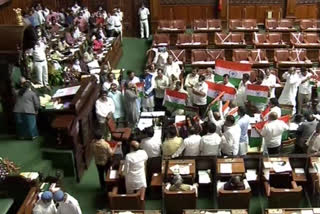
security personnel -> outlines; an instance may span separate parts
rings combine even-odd
[[[82,214],[78,201],[73,197],[67,193],[62,192],[64,191],[59,190],[58,191],[54,193],[53,197],[55,201],[56,203],[57,201],[57,213],[60,214]]]
[[[144,38],[145,35],[145,38],[149,38],[149,28],[148,17],[150,14],[149,9],[144,6],[146,5],[142,4],[141,8],[140,8],[138,13],[140,20],[140,30],[141,38]]]
[[[33,209],[33,214],[56,214],[57,212],[57,210],[55,205],[53,202],[52,197],[53,199],[53,195],[50,191],[46,191],[41,194],[40,199],[35,205]]]

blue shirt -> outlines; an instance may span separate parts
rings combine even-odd
[[[247,115],[242,116],[238,121],[238,124],[240,127],[241,128],[240,143],[247,142],[248,142],[248,130],[250,123],[250,117]]]
[[[108,98],[109,97],[113,100],[115,107],[115,111],[113,115],[115,119],[116,119],[120,118],[124,116],[123,105],[122,106],[123,100],[122,95],[120,91],[116,90],[118,91],[112,92],[114,91],[110,91],[108,94]]]
[[[141,82],[144,82],[144,88],[145,94],[149,97],[153,96],[154,95],[154,91],[153,89],[154,85],[152,83],[153,79],[153,75],[149,74],[145,77],[141,78]],[[146,92],[151,89],[152,87],[152,91],[149,93]]]

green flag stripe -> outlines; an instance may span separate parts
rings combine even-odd
[[[260,97],[249,95],[247,95],[247,100],[251,102],[258,103],[268,103],[268,98],[264,97]]]

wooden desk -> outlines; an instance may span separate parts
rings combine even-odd
[[[196,169],[195,160],[192,160],[188,159],[186,160],[168,160],[168,164],[167,175],[169,177],[173,176],[175,174],[170,168],[176,165],[183,166],[189,166],[190,173],[187,175],[190,175],[191,176],[193,181],[194,181],[196,173]],[[166,174],[164,173],[165,167],[165,161],[163,161],[162,164],[162,174]],[[183,176],[184,176],[184,174],[180,174]]]
[[[313,65],[311,61],[310,62],[304,61],[280,61],[277,63],[277,67],[280,69],[287,69],[291,67],[305,67],[309,68]]]
[[[265,214],[279,214],[277,213],[282,214],[301,214],[303,210],[308,211],[310,210],[313,211],[313,214],[320,214],[320,209],[318,208],[285,208],[281,209],[267,209],[265,210]],[[279,210],[281,212],[275,212],[275,210]]]
[[[230,158],[222,159],[224,158],[221,158],[217,159],[217,174],[221,176],[229,175],[228,176],[235,174],[241,174],[245,173],[245,167],[243,158]],[[228,164],[226,163],[232,164],[232,173],[225,173],[221,172],[221,164]]]
[[[194,210],[185,210],[184,209],[183,214],[203,214],[207,212],[214,213],[218,213],[219,211],[222,212],[220,211],[230,212],[230,214],[248,214],[248,210],[244,209],[198,209]]]

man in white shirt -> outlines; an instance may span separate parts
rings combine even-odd
[[[67,193],[65,193],[60,190],[56,191],[58,192],[55,192],[53,197],[56,202],[58,203],[57,214],[82,214],[81,209],[77,200],[73,197]]]
[[[147,138],[142,139],[140,144],[140,148],[144,150],[147,154],[149,159],[152,158],[161,156],[161,143],[162,145],[161,138],[161,131],[159,132],[155,132],[153,127],[149,127],[145,129],[145,132],[147,136]]]
[[[312,90],[312,85],[310,84],[310,80],[312,76],[312,74],[311,73],[307,71],[305,67],[303,67],[301,68],[301,72],[299,75],[301,82],[299,86],[298,95],[298,114],[301,114],[302,108],[304,104],[310,102],[311,98]]]
[[[149,9],[144,6],[146,5],[142,4],[141,8],[139,9],[138,14],[140,21],[140,33],[142,40],[144,37],[148,39],[149,37],[149,28],[148,17],[150,14]]]
[[[42,86],[48,86],[48,66],[46,56],[46,46],[43,42],[39,41],[38,41],[33,49],[33,57],[34,65],[36,73],[36,78],[37,84],[38,84]]]
[[[169,78],[171,84],[172,80],[172,79],[176,79],[179,80],[180,78],[181,70],[178,64],[179,63],[174,62],[172,56],[168,56],[167,60],[167,64],[165,64],[164,68],[164,72],[167,77]],[[174,76],[174,78],[171,77]]]
[[[41,194],[40,199],[35,205],[32,211],[33,214],[56,214],[57,212],[56,206],[55,205],[52,199],[53,199],[53,195],[50,191],[46,191]]]
[[[286,82],[281,94],[281,95],[279,98],[279,103],[282,104],[293,105],[293,114],[295,113],[296,101],[297,90],[300,83],[300,79],[298,74],[296,72],[295,68],[293,67],[289,69],[289,71],[284,73],[282,77],[287,80],[286,81]]]
[[[200,153],[200,145],[201,137],[199,134],[199,132],[196,127],[191,127],[188,129],[189,137],[185,138],[183,142],[176,152],[171,156],[174,158],[180,156],[182,153],[183,151],[185,157],[186,156],[198,156]]]
[[[236,100],[237,106],[242,106],[244,107],[247,100],[246,95],[246,88],[248,84],[251,84],[250,79],[250,78],[249,74],[245,73],[244,75],[243,73],[243,78],[239,85],[238,90],[236,96]]]
[[[122,41],[122,19],[120,15],[120,14],[117,13],[117,9],[115,8],[113,12],[114,25],[115,31],[118,36],[119,34]]]
[[[128,84],[135,84],[140,82],[140,80],[136,75],[135,77],[135,73],[133,71],[129,70],[130,71],[127,71],[128,80],[127,81]]]
[[[112,99],[108,97],[108,92],[106,91],[102,91],[101,94],[100,98],[97,100],[95,104],[96,112],[97,119],[99,124],[103,127],[105,123],[107,118],[111,117],[112,115],[115,111],[115,107],[114,103]]]
[[[192,88],[192,95],[193,105],[199,108],[199,113],[201,118],[205,117],[205,113],[207,105],[207,100],[208,86],[206,82],[205,84],[205,76],[201,75],[200,74],[198,83]]]
[[[192,70],[192,73],[189,73],[186,78],[185,81],[185,86],[188,92],[188,94],[192,94],[192,90],[193,86],[195,86],[199,79],[198,70],[197,68]],[[189,103],[193,103],[192,98],[192,96],[190,96],[188,102]]]
[[[238,114],[240,117],[238,121],[237,122],[240,127],[241,131],[240,139],[239,154],[240,155],[246,155],[249,141],[248,134],[248,130],[250,123],[250,118],[246,113],[246,111],[244,107],[239,107],[238,110]]]
[[[110,72],[109,74],[108,72],[107,79],[103,84],[103,90],[106,91],[110,89],[111,85],[112,84],[116,84],[118,88],[119,86],[119,82],[115,79],[114,78],[114,74]]]
[[[271,72],[269,68],[267,68],[265,72],[265,74],[263,82],[264,83],[263,85],[267,86],[271,89],[270,92],[270,98],[274,98],[275,96],[275,89],[277,82],[277,77],[273,74]]]
[[[166,65],[168,57],[169,57],[169,53],[167,51],[166,47],[157,47],[159,48],[154,48],[150,49],[150,51],[154,51],[155,55],[154,60],[153,58],[153,63],[155,64],[157,68],[162,68],[163,70],[165,65]]]
[[[110,15],[109,15],[106,21],[107,23],[106,30],[107,28],[107,37],[112,37],[114,36],[115,26],[115,17]]]
[[[145,163],[148,159],[148,157],[147,153],[143,150],[139,150],[139,143],[133,140],[130,144],[132,152],[128,153],[126,156],[124,166],[125,183],[126,187],[126,192],[129,194],[134,193],[134,191],[147,187],[146,180],[145,167]]]
[[[223,81],[219,82],[219,84],[222,84],[229,87],[235,88],[235,86],[229,82],[229,78],[230,78],[229,74],[224,74],[223,77]]]
[[[267,148],[269,154],[279,154],[280,152],[281,143],[282,137],[283,132],[289,130],[289,126],[284,122],[282,120],[278,120],[277,121],[278,117],[277,113],[273,112],[271,114],[270,112],[268,119],[268,123],[262,128],[261,132],[257,129],[258,133],[259,131],[260,133],[263,138]]]
[[[221,155],[221,150],[220,146],[221,142],[221,138],[216,132],[216,125],[213,123],[208,123],[208,132],[206,135],[202,136],[200,143],[200,155],[203,156],[217,156]]]
[[[163,75],[163,71],[162,69],[158,69],[157,72],[157,76],[155,79],[155,110],[157,111],[161,111],[165,110],[163,106],[163,101],[164,97],[165,89],[169,88],[169,81],[168,77],[167,77]]]
[[[239,125],[235,123],[235,119],[234,116],[230,115],[229,114],[226,118],[225,123],[223,127],[223,132],[222,136],[221,149],[222,155],[233,156],[234,156],[238,155],[239,151],[239,146],[241,133],[241,129]]]

